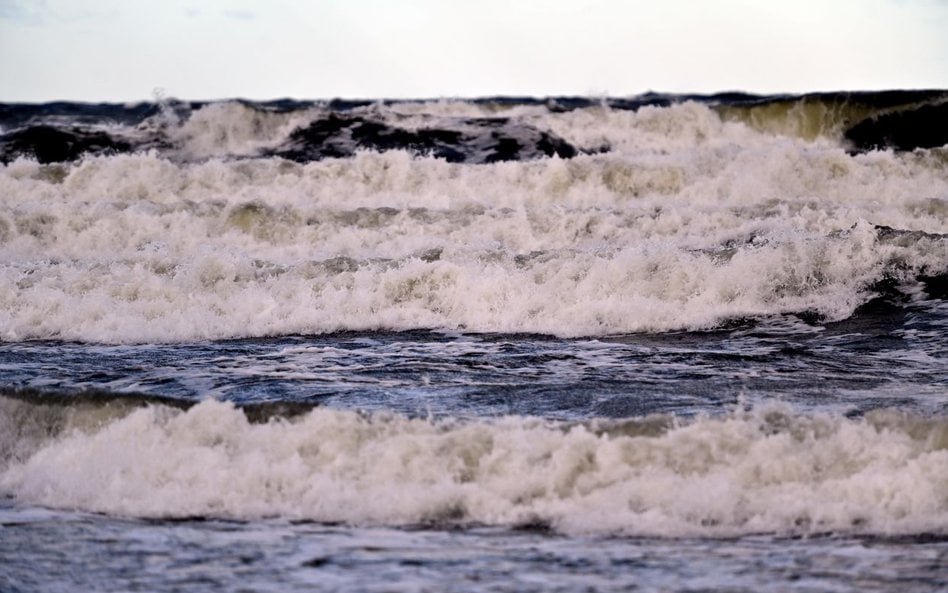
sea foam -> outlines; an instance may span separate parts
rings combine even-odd
[[[0,492],[23,503],[136,517],[210,517],[246,520],[264,517],[371,525],[461,524],[545,527],[565,533],[677,536],[728,536],[753,533],[945,533],[948,528],[948,428],[944,419],[928,419],[880,409],[860,419],[796,413],[776,403],[719,417],[680,422],[673,417],[655,416],[629,420],[556,423],[528,417],[440,421],[322,409],[298,417],[253,424],[233,405],[207,400],[186,411],[157,406],[122,412],[42,410],[45,406],[2,399],[1,420],[47,415],[45,422],[19,422],[21,437],[33,439],[32,450],[3,448]]]
[[[523,107],[517,116],[578,146],[610,145],[608,153],[473,165],[394,150],[301,164],[276,157],[181,160],[153,152],[93,157],[71,163],[43,165],[23,158],[0,167],[0,339],[55,339],[109,342],[165,342],[362,329],[446,328],[482,332],[536,332],[565,336],[709,328],[732,319],[805,312],[832,320],[846,318],[876,294],[880,283],[913,285],[918,277],[937,277],[948,272],[948,243],[943,236],[948,211],[943,159],[937,151],[849,153],[828,138],[808,140],[758,131],[695,102],[626,112],[590,107],[559,114]],[[210,105],[179,125],[186,151],[212,156],[216,145],[229,154],[276,141],[296,115],[279,114],[269,137],[241,118],[264,116],[238,105]],[[382,111],[408,128],[414,114]],[[879,233],[880,225],[905,233]]]

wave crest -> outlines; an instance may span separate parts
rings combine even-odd
[[[154,405],[92,427],[78,425],[47,440],[38,451],[0,472],[0,491],[23,502],[137,517],[221,517],[235,519],[278,517],[370,525],[450,524],[547,525],[560,532],[674,536],[725,536],[764,532],[787,534],[826,532],[887,534],[947,532],[948,523],[948,426],[943,419],[927,419],[890,411],[876,411],[861,419],[799,414],[777,404],[682,423],[668,417],[572,424],[517,418],[465,422],[429,420],[318,409],[301,416],[254,425],[233,405],[206,400],[184,412]]]

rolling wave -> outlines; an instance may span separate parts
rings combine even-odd
[[[946,533],[948,525],[948,424],[944,421],[879,409],[860,419],[796,413],[776,404],[685,422],[666,416],[560,424],[527,417],[472,421],[410,419],[391,414],[365,414],[317,408],[293,417],[271,416],[266,423],[251,423],[243,410],[210,399],[183,410],[162,405],[128,406],[120,412],[101,402],[52,403],[38,398],[1,396],[0,424],[15,427],[16,441],[7,435],[0,444],[0,493],[45,506],[139,517],[180,518],[206,517],[248,520],[271,517],[364,525],[484,525],[544,527],[562,533],[724,537],[754,533],[802,534],[827,532],[893,535],[904,533]]]
[[[568,337],[713,328],[736,320],[800,313],[824,322],[845,319],[880,297],[902,304],[942,299],[948,266],[946,164],[942,150],[852,152],[840,135],[851,124],[941,109],[942,92],[795,96],[789,97],[714,96],[703,99],[651,96],[629,105],[576,100],[404,102],[344,105],[219,103],[118,107],[113,121],[92,105],[75,117],[98,130],[89,138],[126,138],[130,146],[152,146],[147,152],[124,153],[114,146],[101,155],[50,163],[18,156],[0,169],[0,340],[51,339],[110,342],[169,342],[357,330],[456,329],[477,332],[530,332]],[[42,106],[18,128],[62,132],[68,106]],[[22,116],[26,107],[8,107],[6,117]],[[818,136],[810,138],[814,118],[820,119]]]
[[[154,150],[165,156],[181,160],[274,156],[300,162],[351,156],[361,150],[404,150],[457,162],[480,163],[529,160],[555,155],[568,159],[579,154],[612,150],[610,141],[582,146],[554,133],[555,119],[602,111],[628,113],[692,103],[706,106],[726,121],[740,122],[757,130],[811,140],[821,137],[840,142],[853,151],[884,149],[907,151],[941,147],[948,143],[948,95],[944,90],[818,93],[794,96],[759,96],[737,93],[709,95],[673,95],[651,94],[626,98],[555,97],[544,99],[498,97],[464,101],[236,101],[209,103],[169,100],[153,103],[121,104],[87,104],[65,103],[0,105],[0,162],[10,162],[19,156],[31,157],[42,163],[73,161],[84,157]]]

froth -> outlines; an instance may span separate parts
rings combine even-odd
[[[63,166],[17,160],[0,171],[0,339],[54,338],[112,342],[173,341],[357,329],[461,328],[473,331],[538,332],[568,336],[711,327],[730,318],[812,311],[833,319],[845,318],[870,297],[878,281],[911,282],[917,274],[940,275],[948,270],[948,243],[939,235],[945,228],[944,162],[933,156],[876,152],[852,157],[833,144],[760,134],[737,122],[724,122],[705,106],[689,104],[627,112],[591,108],[563,114],[523,111],[521,118],[544,118],[542,127],[581,145],[609,142],[612,153],[470,166],[393,150],[300,165],[277,158],[177,163],[150,153],[101,157]],[[205,133],[237,146],[251,131],[213,132],[212,111],[188,125],[194,139]],[[874,225],[925,232],[899,241],[880,236]],[[248,117],[291,118],[288,114],[258,113],[236,103],[205,107],[239,111]]]
[[[292,131],[308,123],[324,112],[317,108],[282,113],[255,109],[238,102],[222,102],[209,104],[197,110],[182,122],[178,122],[167,129],[168,140],[179,147],[179,156],[189,159],[205,159],[210,157],[239,156],[249,156],[257,154],[262,150],[274,147],[287,138]]]
[[[542,524],[565,533],[613,533],[643,535],[728,535],[759,532],[802,533],[825,531],[873,533],[946,532],[948,524],[948,424],[884,411],[859,420],[794,414],[778,405],[680,424],[669,418],[649,418],[618,423],[553,424],[526,417],[470,422],[443,422],[318,409],[299,419],[254,425],[229,404],[206,401],[185,412],[159,407],[141,409],[96,429],[67,429],[26,460],[11,465],[0,476],[0,491],[26,503],[142,517],[212,516],[242,519],[278,517],[364,524],[471,523],[495,525]]]

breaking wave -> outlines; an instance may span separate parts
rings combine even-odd
[[[0,162],[10,162],[18,156],[32,156],[42,163],[71,161],[87,156],[158,150],[163,156],[180,160],[197,160],[215,157],[277,156],[299,162],[352,156],[359,150],[403,150],[440,157],[452,162],[480,163],[532,159],[555,155],[567,158],[583,153],[613,150],[611,142],[578,143],[575,137],[556,133],[562,120],[600,118],[606,113],[618,116],[688,104],[704,105],[727,121],[739,122],[760,131],[812,140],[818,138],[840,141],[853,150],[938,148],[948,143],[948,94],[944,91],[901,91],[816,93],[796,96],[760,96],[737,93],[709,95],[674,95],[652,94],[623,98],[556,97],[543,99],[497,97],[472,100],[411,101],[230,101],[211,103],[170,100],[133,104],[0,104]],[[606,133],[600,121],[595,130]]]
[[[729,536],[752,533],[947,533],[948,521],[948,422],[879,409],[860,419],[796,413],[776,403],[719,417],[680,421],[671,416],[561,424],[522,416],[475,421],[411,419],[393,414],[366,414],[317,408],[291,417],[272,416],[266,421],[249,422],[246,413],[230,404],[206,400],[186,410],[155,404],[118,411],[101,403],[64,404],[1,396],[0,493],[25,503],[137,517],[209,517],[247,520],[267,517],[367,525],[492,525],[551,529],[557,532],[665,536]]]
[[[84,126],[99,126],[90,138],[123,137],[135,153],[114,146],[101,154],[73,142],[69,158],[15,158],[0,167],[0,340],[56,339],[107,342],[167,342],[356,330],[455,329],[478,332],[531,332],[567,336],[711,328],[733,320],[799,313],[826,320],[843,320],[880,295],[904,302],[942,298],[948,266],[946,168],[945,150],[852,152],[834,121],[867,123],[943,107],[943,92],[756,98],[742,95],[695,98],[648,96],[634,100],[463,101],[344,104],[234,102],[117,107],[112,121],[92,107],[70,117]],[[6,107],[12,134],[44,124],[51,134],[63,134],[66,106]],[[793,120],[810,131],[813,109],[821,115],[820,134],[794,128]]]

